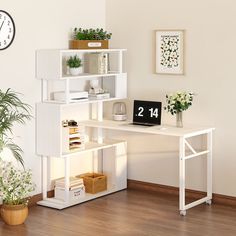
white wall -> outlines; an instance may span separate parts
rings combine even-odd
[[[178,90],[193,91],[198,94],[194,99],[194,105],[184,115],[184,123],[199,125],[207,125],[216,127],[214,138],[213,185],[214,192],[227,195],[236,196],[236,189],[235,185],[236,173],[235,142],[236,138],[235,125],[235,69],[236,37],[235,24],[236,18],[235,14],[236,2],[232,0],[224,0],[190,1],[186,0],[172,1],[148,0],[106,0],[106,17],[107,29],[113,31],[112,46],[127,48],[128,93],[130,98],[129,106],[134,98],[165,101],[165,94]],[[161,139],[160,137],[135,135],[129,134],[129,178],[156,183],[178,186],[177,139]],[[158,75],[153,73],[154,55],[154,33],[155,29],[186,29],[185,48],[186,55],[185,62],[186,74],[182,76]],[[188,167],[188,187],[201,190],[205,188],[204,175],[201,166],[205,167],[204,160],[191,161]],[[163,114],[163,122],[174,124],[175,118],[167,114]]]
[[[10,13],[14,19],[16,26],[16,35],[13,44],[7,49],[0,52],[0,72],[1,88],[3,91],[10,87],[24,95],[23,100],[32,105],[34,114],[34,107],[36,102],[40,101],[40,82],[35,79],[35,50],[45,48],[68,48],[68,41],[71,28],[78,26],[85,27],[105,27],[105,0],[72,0],[68,1],[64,0],[57,1],[53,0],[48,1],[44,0],[38,1],[25,0],[19,1],[11,1],[1,0],[1,9]],[[20,136],[17,141],[24,151],[24,159],[27,167],[32,168],[37,186],[36,194],[41,192],[40,179],[41,181],[41,165],[40,158],[35,155],[35,121],[33,120],[22,127],[17,127],[13,135]]]

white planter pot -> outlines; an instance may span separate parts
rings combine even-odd
[[[82,68],[80,67],[76,68],[69,68],[69,73],[74,76],[78,75],[82,72]]]

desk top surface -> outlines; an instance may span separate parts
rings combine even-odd
[[[94,120],[91,120],[87,121],[82,121],[81,124],[89,127],[93,127],[100,128],[116,130],[132,132],[136,132],[153,134],[160,135],[172,136],[181,137],[189,137],[202,134],[211,132],[215,128],[211,127],[204,127],[187,126],[182,128],[178,128],[174,126],[168,125],[155,126],[151,126],[133,125],[126,121],[120,121],[106,120],[100,121]]]

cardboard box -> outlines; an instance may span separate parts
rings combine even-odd
[[[94,194],[102,191],[106,191],[107,189],[107,176],[103,175],[105,174],[95,173],[88,173],[78,176],[83,179],[85,187],[85,191],[86,193],[90,193]]]

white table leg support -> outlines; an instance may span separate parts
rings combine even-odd
[[[193,137],[199,135],[207,134],[207,150],[202,152],[196,152],[186,140],[186,137],[180,137],[179,142],[179,207],[180,215],[185,216],[186,214],[186,210],[203,203],[205,202],[206,204],[211,205],[212,201],[212,130],[210,130],[204,133],[197,133],[187,137],[188,138]],[[185,165],[186,160],[192,158],[202,155],[204,155],[207,154],[207,196],[198,200],[193,202],[186,205],[185,202],[185,176],[186,170]],[[185,145],[187,145],[194,154],[187,156],[186,155],[185,151],[186,147]]]
[[[46,156],[42,156],[42,171],[43,175],[42,180],[42,187],[43,199],[47,199],[47,180],[48,182],[47,177],[48,179],[47,174],[47,166],[48,158]]]
[[[182,215],[186,215],[185,202],[185,146],[184,139],[182,136],[179,141],[179,206],[180,214]]]

